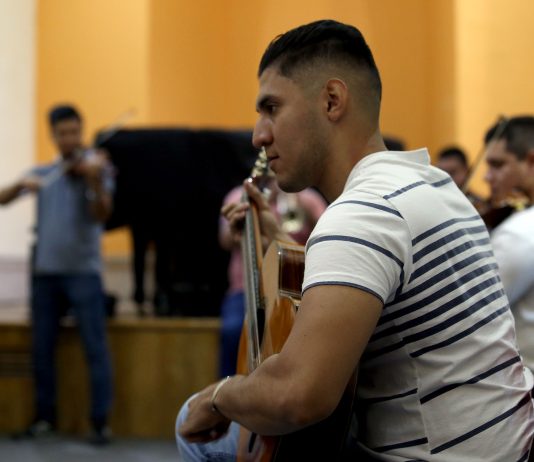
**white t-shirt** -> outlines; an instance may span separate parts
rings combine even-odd
[[[358,387],[359,439],[364,449],[381,461],[436,461],[459,462],[487,461],[504,462],[522,460],[529,451],[534,430],[534,413],[530,392],[533,384],[532,375],[523,365],[517,351],[513,319],[498,274],[487,231],[479,215],[445,172],[430,166],[428,152],[424,149],[410,152],[380,152],[365,157],[353,169],[342,194],[322,215],[307,244],[303,291],[316,285],[331,284],[352,286],[372,293],[384,302],[383,312],[360,363]]]
[[[496,259],[499,266],[500,275],[514,315],[519,348],[525,363],[534,372],[534,206],[523,211],[514,214],[494,230],[491,236],[491,241]]]

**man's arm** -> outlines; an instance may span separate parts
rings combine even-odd
[[[87,197],[89,201],[91,213],[95,220],[103,223],[108,219],[112,211],[112,199],[111,194],[104,189],[102,182],[102,180],[97,180],[93,181],[88,181]]]
[[[35,176],[27,176],[13,184],[0,190],[0,205],[6,205],[10,203],[19,197],[21,193],[25,190],[35,192],[40,188],[41,183],[39,177]]]
[[[330,415],[336,407],[350,378],[356,367],[381,314],[382,302],[376,297],[364,291],[346,286],[322,285],[311,288],[305,292],[294,326],[281,352],[268,358],[251,375],[232,378],[219,389],[214,403],[222,416],[235,421],[255,432],[265,435],[272,435],[289,433],[322,420]],[[215,426],[211,402],[214,387],[210,386],[202,392],[190,403],[189,418],[180,430],[181,434],[191,441],[207,441],[205,435],[209,434],[209,426]]]

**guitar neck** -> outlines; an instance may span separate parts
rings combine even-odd
[[[242,246],[245,281],[245,313],[248,318],[247,326],[248,332],[248,367],[250,373],[261,363],[261,357],[260,346],[263,328],[263,315],[264,311],[263,296],[263,289],[261,283],[261,267],[263,258],[258,213],[255,205],[252,202],[246,214],[244,230],[242,240]]]

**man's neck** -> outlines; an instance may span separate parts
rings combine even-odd
[[[324,177],[326,180],[322,186],[321,184],[318,188],[330,204],[339,197],[343,191],[349,176],[356,164],[369,155],[377,152],[386,151],[387,149],[378,130],[369,138],[364,141],[354,140],[343,149],[340,149],[340,153],[336,158],[336,162],[332,162],[328,164]]]

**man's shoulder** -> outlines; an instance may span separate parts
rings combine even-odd
[[[339,206],[351,204],[367,207],[377,210],[381,210],[385,211],[390,210],[395,210],[395,206],[388,200],[387,195],[392,189],[389,184],[382,185],[382,189],[373,187],[372,180],[348,185],[340,196],[335,201],[331,203],[327,210],[338,210],[336,213],[343,213],[339,211]]]
[[[526,209],[519,211],[513,213],[500,224],[495,230],[503,229],[510,228],[508,229],[522,228],[525,226],[534,226],[534,207],[530,207]]]
[[[504,237],[505,236],[513,236],[520,239],[523,238],[530,238],[532,235],[532,240],[534,240],[534,207],[527,208],[528,209],[514,213],[506,219],[498,226],[494,230],[491,236],[493,241]]]
[[[319,219],[313,233],[315,235],[327,232],[341,231],[359,234],[389,233],[394,229],[399,230],[404,219],[394,204],[392,204],[379,193],[356,189],[351,189],[346,191],[327,207]],[[387,222],[389,226],[384,226]]]
[[[59,164],[57,161],[53,161],[55,162],[50,162],[48,163],[35,166],[31,169],[29,173],[33,175],[40,176],[44,176],[48,174],[57,168],[58,168]]]

